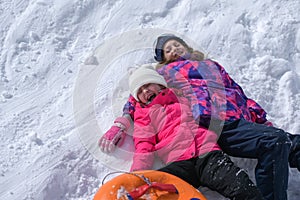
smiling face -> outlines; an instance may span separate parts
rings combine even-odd
[[[140,102],[144,103],[145,104],[149,104],[160,92],[163,87],[164,86],[162,86],[158,84],[152,83],[148,83],[150,84],[146,84],[139,88],[138,93],[137,91],[137,96]]]
[[[177,40],[171,39],[165,43],[163,47],[164,57],[166,61],[170,62],[178,60],[181,56],[182,57],[188,53],[188,51],[185,46],[184,46],[179,42]]]

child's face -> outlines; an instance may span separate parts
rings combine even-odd
[[[151,102],[159,93],[162,88],[163,87],[158,84],[152,83],[148,83],[150,84],[146,84],[139,88],[138,93],[137,91],[137,96],[141,103],[147,104]]]
[[[188,51],[181,43],[176,40],[170,40],[166,42],[163,48],[164,56],[165,60],[169,62],[175,61],[182,57],[188,53]]]

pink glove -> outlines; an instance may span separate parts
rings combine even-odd
[[[123,143],[126,135],[126,131],[129,129],[130,125],[130,121],[125,117],[118,117],[114,122],[114,124],[100,139],[98,143],[100,150],[106,153],[109,153],[114,151],[116,146],[120,147]]]

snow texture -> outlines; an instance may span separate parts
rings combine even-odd
[[[132,0],[0,0],[0,177],[0,199],[7,200],[75,200],[92,199],[107,173],[127,169],[130,164],[126,160],[130,159],[132,149],[129,136],[125,147],[112,155],[105,155],[97,149],[97,140],[112,125],[113,119],[121,114],[122,108],[128,96],[127,72],[136,65],[154,61],[152,49],[155,38],[160,34],[172,32],[183,37],[196,49],[203,51],[223,65],[229,73],[243,88],[248,97],[256,100],[268,113],[268,119],[277,126],[293,134],[300,134],[300,0],[230,0],[226,1],[208,0],[156,0],[139,2]],[[288,196],[290,200],[299,200],[299,195],[300,174],[296,169],[290,169]],[[253,180],[255,160],[233,158],[236,163],[247,170]],[[200,189],[210,199],[226,199],[205,188]],[[126,158],[118,156],[122,151]]]

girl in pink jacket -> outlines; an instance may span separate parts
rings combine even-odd
[[[186,98],[179,95],[171,88],[167,88],[167,84],[162,76],[157,73],[151,65],[147,65],[139,68],[130,75],[129,82],[129,87],[131,94],[139,103],[137,103],[134,118],[134,131],[133,135],[135,148],[135,153],[130,171],[151,169],[154,161],[154,157],[157,156],[167,165],[159,170],[172,174],[181,178],[195,187],[204,186],[216,191],[228,198],[235,199],[262,199],[260,192],[250,179],[246,173],[235,165],[228,156],[223,153],[217,143],[218,138],[216,134],[206,128],[199,126],[195,121],[192,114],[189,102]]]

